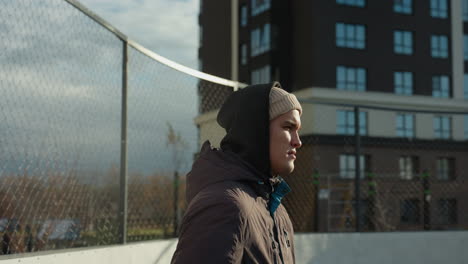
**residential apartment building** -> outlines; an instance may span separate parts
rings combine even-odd
[[[211,74],[252,84],[279,80],[285,89],[294,93],[304,102],[303,128],[301,134],[304,144],[299,154],[296,171],[288,180],[295,190],[286,201],[298,231],[341,231],[352,230],[354,213],[353,204],[356,157],[355,110],[359,111],[360,159],[362,182],[363,225],[370,230],[459,229],[468,227],[468,180],[468,17],[468,0],[429,0],[425,1],[405,0],[379,1],[355,0],[315,0],[311,1],[249,0],[223,1],[201,0],[199,21],[200,27],[200,70]],[[202,111],[205,116],[198,119],[202,139],[208,130],[205,126],[215,114]],[[388,219],[383,222],[365,220],[371,217]],[[318,185],[313,178],[314,172],[321,181]],[[390,202],[382,203],[385,192]],[[210,91],[206,90],[201,96],[202,100]],[[346,105],[359,105],[358,110]]]

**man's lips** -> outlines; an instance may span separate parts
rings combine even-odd
[[[289,158],[290,157],[294,159],[296,159],[296,151],[295,150],[291,150],[287,152]]]

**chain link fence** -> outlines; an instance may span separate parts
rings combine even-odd
[[[1,255],[45,250],[102,245],[175,237],[185,208],[185,177],[202,143],[208,139],[217,147],[225,132],[216,124],[217,111],[223,102],[240,84],[200,73],[174,64],[132,42],[73,0],[19,1],[3,1],[0,15],[0,99],[0,229]],[[297,232],[322,232],[466,229],[468,224],[466,197],[467,134],[461,135],[463,127],[460,115],[360,108],[365,114],[359,115],[361,136],[356,137],[351,106],[326,105],[304,101],[302,142],[294,175],[285,177],[294,191],[284,199]],[[376,130],[374,120],[393,124]],[[431,131],[441,140],[434,140],[424,134],[424,130]],[[407,117],[401,114],[413,114],[413,133]],[[447,126],[445,116],[449,116],[451,131]],[[358,173],[362,178],[358,183],[355,178]],[[383,119],[374,112],[385,113]],[[420,126],[417,120],[426,120]]]
[[[413,109],[400,109],[366,106],[326,104],[319,102],[311,102],[306,100],[303,104],[305,109],[302,121],[305,125],[302,138],[303,146],[298,153],[295,172],[286,178],[294,191],[284,199],[293,220],[297,232],[351,232],[441,230],[468,230],[467,197],[468,141],[466,116],[468,111],[448,112]],[[316,124],[312,128],[309,123]]]
[[[117,210],[113,202],[118,194],[115,176],[119,171],[120,143],[121,96],[119,90],[122,80],[122,42],[113,34],[64,1],[1,1],[0,20],[0,58],[2,62],[0,68],[0,230],[3,254],[89,245],[102,245],[112,241],[113,224],[117,221]]]
[[[195,121],[199,113],[214,111],[238,84],[212,76],[215,82],[184,73],[185,68],[166,61],[129,40],[76,1],[52,0],[40,1],[20,0],[16,1],[1,1],[0,20],[0,60],[0,108],[0,229],[1,255],[55,249],[115,244],[125,242],[174,237],[185,208],[185,176],[199,147],[199,130]]]

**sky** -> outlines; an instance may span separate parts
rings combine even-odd
[[[78,0],[82,4],[108,22],[130,38],[143,46],[160,55],[179,63],[192,68],[198,68],[198,62],[197,56],[198,48],[198,22],[199,0]]]
[[[113,34],[63,0],[18,0],[14,1],[4,1],[0,13],[0,69],[0,155],[0,176],[24,170],[46,177],[46,172],[50,170],[61,172],[77,170],[105,170],[120,163],[121,101],[122,77],[122,42]],[[169,123],[189,144],[184,156],[183,169],[187,169],[197,148],[197,130],[193,120],[198,114],[197,79],[167,67],[129,48],[128,99],[128,171],[148,174],[174,170],[171,146],[167,145],[166,135]],[[82,3],[131,39],[158,54],[190,67],[196,66],[198,27],[197,22],[198,4],[193,1],[144,1],[128,1],[87,0]]]

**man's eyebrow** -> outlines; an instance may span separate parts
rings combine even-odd
[[[298,129],[299,127],[297,122],[289,120],[285,120],[287,121],[284,121],[284,124],[292,126]]]

